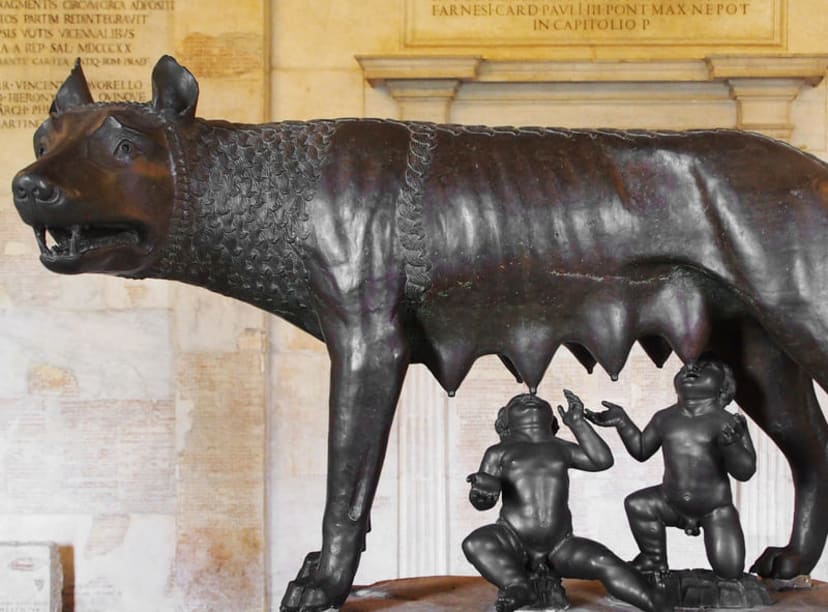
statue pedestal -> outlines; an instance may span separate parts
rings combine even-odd
[[[58,547],[55,543],[42,543],[0,542],[0,612],[60,612],[62,608],[61,594],[63,583],[63,576]]]
[[[380,582],[370,586],[356,587],[340,612],[390,612],[455,612],[463,610],[493,611],[496,597],[496,589],[480,577],[436,577],[403,579]],[[564,583],[568,597],[572,603],[571,612],[599,612],[623,610],[631,611],[635,608],[609,600],[602,585],[596,581],[565,580]],[[828,610],[828,583],[814,581],[813,589],[795,590],[773,593],[776,603],[773,607],[753,609],[771,612],[796,612]]]

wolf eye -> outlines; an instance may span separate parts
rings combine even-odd
[[[119,142],[115,149],[114,154],[115,157],[122,160],[131,160],[136,155],[136,147],[130,140],[124,139]]]
[[[39,158],[43,156],[46,152],[46,146],[44,142],[40,141],[35,144],[35,153],[37,158]]]
[[[48,140],[48,135],[51,130],[51,120],[47,119],[40,127],[38,127],[33,136],[32,143],[35,154],[38,158],[45,154],[47,149],[46,144]]]

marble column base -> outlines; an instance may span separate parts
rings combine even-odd
[[[450,612],[470,611],[493,612],[497,589],[479,577],[437,577],[403,579],[380,582],[367,587],[356,587],[340,612]],[[568,598],[572,602],[571,612],[601,612],[619,610],[633,611],[635,608],[609,600],[601,583],[592,581],[564,580]],[[751,609],[771,612],[828,611],[828,584],[814,580],[812,589],[794,590],[773,593],[776,604],[771,607]]]

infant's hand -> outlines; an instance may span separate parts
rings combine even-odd
[[[564,394],[568,402],[568,408],[565,412],[563,408],[560,404],[557,408],[562,420],[568,427],[572,427],[576,423],[584,421],[585,415],[585,411],[583,403],[577,395],[570,391],[565,389]]]
[[[474,507],[483,510],[490,509],[496,505],[498,498],[498,494],[493,494],[476,489],[473,488],[470,492],[469,497],[470,501]]]
[[[586,411],[585,416],[591,422],[596,425],[604,427],[618,427],[626,423],[628,417],[624,409],[619,405],[606,401],[602,401],[602,404],[607,410],[599,412]]]
[[[469,495],[470,501],[475,508],[482,510],[492,508],[497,502],[500,491],[500,483],[498,479],[488,474],[481,472],[470,474],[466,479],[472,486]]]
[[[727,446],[736,442],[742,438],[747,430],[747,425],[745,417],[740,414],[732,414],[727,424],[722,429],[719,435],[718,440],[719,444],[723,446]]]

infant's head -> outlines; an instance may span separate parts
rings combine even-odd
[[[560,427],[549,403],[535,395],[526,393],[515,396],[503,407],[498,412],[495,428],[501,439],[505,439],[510,433],[526,428],[549,428],[554,435]]]

